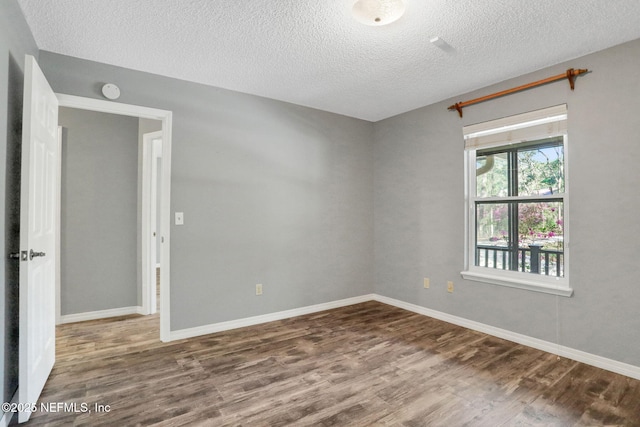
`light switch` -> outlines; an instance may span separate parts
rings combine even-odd
[[[184,213],[182,212],[175,212],[175,225],[184,225]]]

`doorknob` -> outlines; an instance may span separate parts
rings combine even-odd
[[[29,253],[29,259],[31,260],[36,257],[43,257],[46,255],[45,252],[35,252],[31,249]]]

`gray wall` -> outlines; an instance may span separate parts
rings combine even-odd
[[[390,297],[555,343],[558,324],[560,344],[640,367],[640,325],[639,246],[640,176],[640,134],[638,130],[640,106],[640,40],[628,43],[385,120],[375,124],[375,292]],[[570,274],[575,296],[567,298],[463,280],[459,275],[463,268],[464,240],[464,174],[462,126],[554,105],[568,103],[571,259]],[[592,69],[592,73],[577,78],[575,91],[571,92],[567,82],[555,83],[466,108],[463,119],[446,109],[451,104],[565,72],[570,67]],[[449,294],[446,290],[446,280],[455,281],[455,293]],[[431,277],[431,289],[422,289],[422,277]]]
[[[373,152],[371,123],[276,101],[63,56],[41,51],[40,63],[55,92],[99,98],[99,89],[106,81],[118,84],[123,92],[119,102],[173,110],[172,191],[172,211],[185,212],[185,226],[172,226],[171,265],[171,329],[176,330],[322,303],[370,293],[373,279]],[[255,296],[256,283],[264,284],[264,296]]]
[[[63,126],[61,222],[61,315],[134,306],[138,306],[137,255],[138,196],[138,118],[66,108],[60,108],[59,123]]]
[[[3,402],[9,402],[17,388],[18,376],[18,278],[19,272],[18,263],[7,259],[8,253],[19,251],[19,197],[20,153],[22,122],[23,80],[24,54],[30,54],[37,58],[38,52],[35,42],[16,0],[3,0],[0,6],[0,213],[0,235],[4,235],[4,250],[0,264],[0,305],[2,312],[0,316],[0,347],[4,349],[0,359],[0,382],[2,386]]]

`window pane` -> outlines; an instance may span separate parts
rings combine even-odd
[[[538,202],[536,203],[518,203],[518,214],[519,270],[522,271],[560,277],[564,277],[564,229],[563,202]]]
[[[539,202],[535,203],[518,203],[518,229],[520,245],[538,244],[543,245],[545,249],[562,249],[563,245],[563,202]]]
[[[509,264],[510,256],[508,248],[510,239],[509,236],[509,204],[505,203],[494,204],[486,203],[478,203],[476,206],[476,234],[477,238],[476,255],[475,265],[492,268],[505,269],[509,269]]]
[[[518,168],[518,196],[528,196],[549,195],[553,194],[564,193],[564,153],[562,145],[554,145],[535,148],[518,150],[517,156]]]
[[[562,201],[546,202],[521,202],[514,201],[505,203],[476,203],[476,234],[475,265],[495,269],[510,270],[559,277],[564,277],[564,222]],[[510,239],[511,230],[515,233],[517,223],[517,238]]]
[[[476,193],[477,197],[503,197],[508,196],[508,166],[507,153],[501,153],[482,155],[479,154],[476,158]]]

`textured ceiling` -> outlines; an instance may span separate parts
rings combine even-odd
[[[406,14],[397,21],[384,27],[369,27],[355,21],[349,13],[354,0],[134,0],[19,0],[39,49],[253,94],[372,121],[376,121],[501,81],[640,37],[640,0],[406,0]],[[447,42],[444,47],[435,47],[429,40],[436,36]],[[575,68],[588,68],[589,64],[576,63]]]

